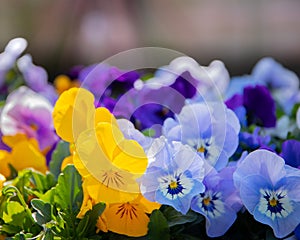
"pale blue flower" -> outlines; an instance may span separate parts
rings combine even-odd
[[[299,214],[300,210],[300,173],[299,169],[293,168],[285,164],[284,159],[272,152],[265,150],[256,150],[248,155],[240,164],[234,174],[234,181],[237,188],[240,192],[240,196],[244,205],[251,214],[253,214],[255,219],[261,223],[269,225],[273,230],[276,237],[282,238],[286,236],[294,230],[300,222]]]
[[[186,214],[190,208],[192,198],[198,194],[204,192],[204,186],[202,182],[204,176],[203,159],[199,156],[189,147],[178,142],[174,142],[173,144],[168,143],[164,137],[155,139],[147,154],[149,161],[150,162],[145,174],[139,179],[141,191],[142,193],[148,200],[171,206],[183,214]]]
[[[235,221],[237,217],[237,213],[242,206],[241,200],[235,187],[233,183],[233,173],[236,167],[229,167],[222,169],[219,173],[214,169],[210,170],[206,175],[203,181],[205,188],[205,192],[200,194],[194,198],[191,205],[191,209],[203,215],[206,219],[206,232],[209,237],[217,237],[223,235],[230,227]]]
[[[239,121],[235,114],[222,103],[216,102],[205,103],[200,103],[192,104],[184,106],[181,112],[177,115],[175,120],[170,118],[164,122],[163,133],[169,141],[180,141],[184,144],[187,144],[193,148],[195,152],[196,152],[218,170],[221,169],[227,165],[229,157],[233,155],[238,145],[238,136],[240,129]]]

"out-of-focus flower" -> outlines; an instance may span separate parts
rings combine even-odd
[[[236,94],[226,101],[226,105],[234,111],[240,107],[244,107],[246,111],[247,122],[248,126],[252,124],[256,124],[260,126],[267,127],[276,127],[275,103],[268,89],[264,86],[260,85],[252,86],[245,87],[243,91],[243,95]],[[241,123],[245,123],[245,119],[241,119]]]
[[[178,142],[174,142],[173,145],[169,144],[164,137],[162,137],[155,140],[148,152],[148,156],[150,163],[145,174],[139,179],[142,195],[150,201],[168,205],[173,207],[178,211],[184,214],[186,214],[190,208],[192,198],[198,194],[204,192],[204,186],[202,182],[204,176],[203,159],[199,156],[188,146],[183,145]]]
[[[111,204],[107,206],[105,210],[101,216],[102,221],[98,221],[97,226],[100,230],[108,230],[116,233],[134,237],[138,237],[146,235],[148,231],[148,225],[150,220],[147,214],[151,214],[153,210],[160,208],[160,204],[148,201],[140,193],[137,198],[129,202]]]
[[[176,113],[179,113],[185,102],[185,97],[181,93],[170,87],[162,87],[158,89],[152,89],[145,86],[141,89],[132,89],[121,97],[117,102],[113,110],[113,114],[118,117],[122,117],[131,120],[134,124],[137,129],[142,130],[156,126],[154,129],[157,137],[161,134],[161,126],[166,118],[171,117]]]
[[[210,170],[206,175],[203,181],[205,188],[205,192],[201,193],[193,199],[191,209],[205,216],[206,220],[206,231],[208,236],[213,237],[217,237],[223,235],[227,231],[237,218],[237,213],[242,206],[242,204],[237,191],[233,183],[233,173],[235,169],[234,167],[228,167],[223,169],[222,169],[220,173],[213,169]]]
[[[281,155],[287,164],[291,166],[296,168],[300,168],[300,141],[299,141],[291,139],[283,142],[282,146],[282,150]]]
[[[57,137],[54,131],[52,120],[52,112],[53,108],[47,99],[24,86],[11,93],[8,97],[4,107],[1,113],[1,130],[4,136],[8,135],[12,136],[21,133],[25,134],[29,138],[35,138],[38,142],[41,150],[46,151],[50,149],[53,144],[57,141]]]
[[[238,136],[240,129],[240,124],[235,114],[222,103],[205,103],[199,103],[186,105],[178,115],[176,115],[176,120],[169,118],[164,122],[163,131],[164,135],[167,137],[168,141],[179,141],[190,146],[202,157],[218,170],[222,169],[228,163],[229,157],[233,155],[238,145]]]
[[[234,182],[240,193],[240,196],[244,205],[251,214],[253,214],[255,219],[260,222],[271,226],[276,237],[283,238],[294,230],[300,222],[300,219],[298,214],[300,210],[300,197],[299,193],[300,179],[300,171],[287,166],[282,158],[274,153],[266,150],[256,150],[248,155],[240,164],[234,174]]]
[[[134,83],[140,76],[136,71],[124,71],[114,67],[104,64],[98,64],[89,66],[81,70],[78,77],[80,83],[82,87],[90,91],[94,94],[96,101],[96,106],[100,106],[105,107],[112,111],[115,103],[123,93],[127,91],[132,88]]]
[[[158,70],[154,78],[148,80],[145,84],[150,88],[156,89],[165,86],[171,86],[175,89],[184,93],[183,89],[179,90],[177,87],[176,82],[180,77],[184,79],[191,85],[196,89],[196,93],[188,84],[189,90],[188,98],[194,98],[199,100],[220,100],[223,94],[226,89],[229,82],[229,75],[227,70],[222,62],[217,60],[210,63],[208,67],[201,66],[193,59],[189,57],[183,56],[185,57],[179,57],[173,60],[169,65],[165,66]]]
[[[272,95],[285,111],[288,115],[290,113],[294,104],[300,101],[299,83],[299,79],[295,73],[285,68],[278,62],[271,58],[263,58],[257,63],[253,69],[252,74],[253,78],[257,81],[263,84],[269,88],[272,93]]]
[[[26,139],[16,142],[13,146],[9,146],[13,149],[9,152],[2,150],[0,152],[0,173],[7,177],[11,176],[11,172],[8,164],[14,166],[12,167],[18,171],[27,168],[33,168],[44,173],[45,173],[47,169],[46,160],[45,156],[40,152],[37,141],[34,139]]]
[[[79,83],[77,81],[73,81],[66,75],[58,75],[54,80],[54,85],[56,90],[58,94],[60,94],[69,89],[73,87],[79,87]]]
[[[28,54],[27,54],[23,56],[17,61],[17,65],[24,78],[26,85],[36,92],[39,93],[48,99],[51,103],[52,104],[54,104],[57,99],[57,95],[52,85],[48,84],[48,75],[46,71],[43,67],[39,66],[36,66],[32,61],[32,57]]]
[[[21,38],[15,38],[10,41],[5,48],[4,52],[0,54],[0,86],[1,88],[3,84],[5,79],[5,76],[9,70],[13,67],[18,57],[20,56],[27,46],[27,42],[25,39]]]

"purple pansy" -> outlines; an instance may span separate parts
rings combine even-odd
[[[183,214],[186,214],[190,208],[192,198],[204,191],[204,186],[202,182],[204,176],[203,159],[199,156],[188,146],[184,145],[179,142],[168,143],[164,137],[162,137],[154,140],[154,141],[147,154],[149,160],[149,164],[145,174],[139,179],[141,191],[144,197],[151,201],[156,202],[174,207],[175,209]]]
[[[299,83],[299,79],[297,75],[293,72],[285,68],[279,63],[273,59],[267,57],[262,59],[257,63],[253,69],[252,74],[253,78],[258,82],[263,84],[269,88],[273,96],[285,111],[288,115],[290,113],[294,104],[300,101]]]
[[[207,103],[201,102],[202,103],[190,104],[183,107],[181,112],[177,115],[175,120],[170,118],[165,121],[163,127],[163,133],[170,142],[175,141],[180,141],[184,144],[187,144],[193,148],[195,152],[196,152],[218,170],[219,170],[226,166],[231,155],[233,155],[238,145],[238,136],[240,129],[240,124],[235,114],[222,103],[216,102]]]
[[[23,133],[28,137],[37,139],[40,149],[43,150],[53,147],[51,146],[56,142],[58,138],[55,133],[54,130],[52,118],[52,113],[53,107],[47,99],[24,86],[19,88],[10,94],[7,99],[6,103],[2,111],[1,116],[1,130],[4,135],[14,135],[18,133]]]
[[[234,111],[244,107],[246,111],[247,125],[256,124],[265,127],[276,127],[276,114],[275,116],[276,110],[275,103],[268,89],[264,86],[260,85],[255,86],[249,86],[245,87],[243,91],[243,95],[238,94],[233,96],[226,101],[226,105]],[[245,119],[242,118],[240,122],[245,123]]]
[[[206,219],[206,232],[209,237],[216,237],[224,235],[237,218],[237,212],[242,208],[242,203],[238,193],[233,183],[233,173],[236,167],[228,167],[223,169],[218,173],[215,169],[211,169],[206,175],[203,181],[205,187],[205,191],[194,198],[191,205],[191,209],[203,215]]]
[[[111,111],[112,111],[119,97],[124,93],[132,88],[133,88],[134,82],[141,76],[135,71],[124,71],[114,67],[104,64],[100,64],[96,65],[92,65],[82,69],[80,72],[78,77],[82,87],[87,89],[91,91],[94,95],[97,102],[96,103],[97,106],[102,106],[107,107]]]
[[[282,146],[282,150],[281,155],[284,159],[286,163],[287,164],[291,166],[296,168],[300,168],[300,141],[294,140],[290,139],[292,140],[287,140],[283,142]]]
[[[256,150],[248,155],[239,165],[233,176],[235,184],[240,193],[241,199],[244,205],[257,221],[268,225],[273,229],[275,236],[281,238],[286,236],[294,230],[300,222],[299,214],[300,208],[300,171],[285,164],[284,159],[272,152],[265,150]]]

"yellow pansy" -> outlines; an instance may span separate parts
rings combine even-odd
[[[85,179],[84,180],[84,186],[89,196],[96,202],[114,203],[131,201],[136,198],[139,192],[139,187],[136,181],[137,178],[142,176],[147,166],[147,159],[143,149],[136,141],[125,139],[119,128],[115,125],[105,122],[99,122],[95,129],[94,129],[83,132],[79,137],[76,143],[76,152],[73,157],[74,165]]]
[[[119,234],[123,234],[128,236],[137,237],[143,236],[147,234],[148,228],[149,218],[147,214],[150,214],[153,210],[158,209],[161,205],[157,203],[150,202],[146,199],[140,194],[139,194],[137,198],[130,202],[118,203],[107,206],[104,212],[99,219],[97,223],[97,227],[102,231],[108,230]]]
[[[75,140],[80,133],[85,130],[93,127],[93,121],[95,112],[94,103],[94,96],[88,91],[82,88],[71,88],[61,94],[54,107],[53,114],[54,127],[55,127],[57,133],[63,140],[71,143],[75,142]]]
[[[5,177],[9,177],[11,174],[9,167],[10,163],[17,171],[27,168],[33,168],[41,172],[45,173],[47,169],[46,160],[45,156],[39,151],[38,142],[34,139],[27,139],[21,140],[16,142],[16,143],[13,147],[11,153],[3,150],[0,151],[0,173],[4,175]]]

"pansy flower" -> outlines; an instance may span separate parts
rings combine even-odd
[[[33,168],[41,172],[45,173],[47,169],[46,160],[45,156],[40,152],[37,141],[34,139],[28,139],[24,136],[17,141],[13,140],[12,145],[8,144],[12,149],[10,153],[4,150],[0,150],[0,173],[7,177],[11,176],[11,171],[8,165],[12,165],[12,167],[18,171],[27,168]]]
[[[143,149],[136,141],[125,139],[124,136],[117,126],[107,122],[99,122],[95,129],[88,130],[82,133],[75,142],[76,148],[74,159],[74,165],[84,177],[84,187],[91,198],[97,202],[114,203],[130,201],[134,199],[139,192],[139,187],[136,179],[142,175],[146,169],[147,165],[147,159]]]
[[[173,142],[173,144],[168,143],[164,137],[155,139],[147,154],[150,162],[146,172],[139,180],[142,194],[150,201],[168,205],[173,207],[178,211],[186,215],[190,207],[192,198],[198,194],[204,192],[204,186],[202,182],[204,176],[203,159],[199,156],[188,146],[184,145],[179,142]]]
[[[151,214],[153,210],[160,208],[160,204],[148,201],[140,193],[135,199],[129,202],[118,203],[112,204],[107,205],[105,210],[99,219],[97,223],[97,227],[104,232],[111,231],[116,233],[125,235],[133,237],[138,237],[146,235],[148,231],[148,225],[150,220],[148,214]]]
[[[222,169],[228,162],[229,157],[233,155],[238,145],[238,136],[240,129],[240,124],[235,114],[222,103],[214,102],[208,103],[200,102],[202,103],[189,104],[183,107],[182,111],[177,115],[175,120],[170,118],[164,122],[163,133],[169,141],[179,141],[190,146],[202,157],[218,170]]]
[[[300,222],[299,214],[300,208],[300,171],[286,165],[283,159],[275,153],[265,150],[256,150],[248,155],[240,164],[234,174],[234,182],[240,193],[241,200],[248,211],[253,214],[255,219],[261,223],[269,225],[273,230],[276,237],[282,238],[286,236],[294,230]]]
[[[223,169],[218,173],[215,169],[206,167],[206,175],[203,181],[205,188],[205,192],[201,193],[194,198],[192,202],[191,209],[203,215],[206,219],[206,231],[208,236],[213,237],[217,237],[225,234],[225,233],[235,221],[237,217],[237,213],[242,206],[242,204],[237,191],[233,183],[233,173],[236,167],[228,167]]]
[[[38,141],[40,149],[46,152],[55,144],[58,139],[54,131],[54,128],[52,120],[52,112],[53,108],[47,99],[24,86],[22,86],[10,94],[7,99],[6,103],[1,113],[1,131],[4,136],[13,136],[19,133],[25,134],[29,138],[34,138]]]

